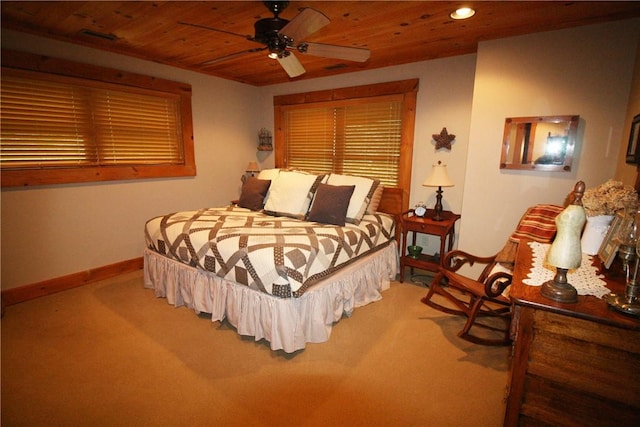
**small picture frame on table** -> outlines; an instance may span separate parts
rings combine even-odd
[[[622,213],[617,213],[613,219],[598,252],[598,255],[603,265],[607,270],[611,265],[618,251],[619,243],[617,239],[617,235],[623,219]]]
[[[631,164],[640,164],[640,113],[634,117],[632,122],[626,156],[626,163]]]

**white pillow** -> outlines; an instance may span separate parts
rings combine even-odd
[[[331,185],[355,185],[355,189],[351,198],[347,212],[347,216],[346,221],[358,225],[364,215],[369,203],[372,198],[376,188],[379,186],[380,182],[369,178],[346,175],[330,174],[327,183]]]
[[[270,180],[272,185],[274,181],[275,181],[279,174],[280,170],[279,168],[275,168],[271,169],[267,169],[261,170],[257,177],[258,179],[265,180]],[[270,187],[264,198],[264,201],[265,205],[269,197],[270,193]]]
[[[281,170],[269,188],[269,195],[264,207],[265,212],[271,215],[292,217],[299,219],[304,219],[307,213],[314,194],[318,186],[325,176],[323,175],[316,175],[294,171],[287,171]]]
[[[261,170],[258,176],[256,177],[259,179],[265,180],[269,180],[273,182],[278,177],[280,170],[281,169],[275,168],[273,169],[267,169]]]

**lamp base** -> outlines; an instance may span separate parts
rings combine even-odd
[[[634,316],[640,316],[640,300],[636,299],[631,300],[625,295],[621,294],[611,293],[611,294],[604,296],[604,300],[613,308],[623,313],[628,314]]]
[[[577,290],[572,285],[568,283],[566,275],[568,270],[566,269],[558,268],[554,279],[548,281],[543,284],[541,290],[541,294],[545,297],[554,301],[565,303],[575,303],[578,301],[577,296]]]
[[[438,187],[436,198],[436,203],[434,207],[435,214],[432,218],[433,221],[442,221],[445,219],[441,216],[442,210],[443,212],[442,195],[442,187]]]

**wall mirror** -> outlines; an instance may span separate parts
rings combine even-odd
[[[507,169],[550,171],[570,171],[575,147],[579,116],[566,115],[564,116],[522,117],[514,118],[506,118],[504,130],[500,168]]]

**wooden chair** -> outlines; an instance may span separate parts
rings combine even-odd
[[[555,218],[565,208],[553,205],[537,205],[528,209],[521,219],[516,230],[509,239],[504,248],[496,255],[489,257],[479,257],[460,250],[453,250],[446,254],[443,260],[443,266],[432,281],[427,294],[421,301],[431,307],[446,313],[467,317],[466,323],[457,336],[474,343],[488,345],[508,345],[510,341],[511,302],[505,292],[511,283],[513,266],[518,243],[521,237],[548,244],[552,241],[556,231]],[[486,265],[479,276],[474,279],[462,275],[457,271],[466,264],[472,266],[477,263]],[[498,338],[488,337],[475,333],[477,327],[496,332]],[[448,307],[432,300],[435,293],[443,297],[453,306]]]

